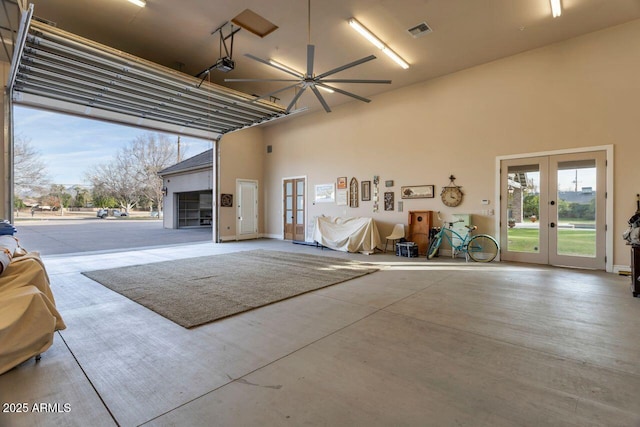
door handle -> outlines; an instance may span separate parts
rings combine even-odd
[[[551,206],[555,205],[555,201],[551,200],[553,201],[550,201],[550,205],[553,205]]]
[[[555,227],[555,223],[553,222],[551,222],[550,225],[551,228],[554,228]]]

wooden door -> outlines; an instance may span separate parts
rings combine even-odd
[[[431,211],[410,211],[408,215],[408,240],[414,242],[418,245],[418,253],[421,255],[426,255],[429,242],[429,234],[431,227]]]
[[[291,179],[285,179],[283,183],[284,205],[284,240],[305,241],[305,214],[306,196],[305,192],[306,182],[305,178],[295,178]]]

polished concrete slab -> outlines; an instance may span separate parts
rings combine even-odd
[[[57,403],[71,411],[51,413],[0,413],[0,426],[109,425],[131,426],[294,425],[563,425],[633,426],[640,422],[640,299],[630,296],[628,278],[600,272],[508,263],[477,264],[447,259],[435,260],[399,258],[389,254],[364,255],[347,254],[271,240],[219,244],[202,243],[107,253],[44,256],[58,306],[69,328],[57,334],[54,345],[37,364],[31,360],[0,376],[0,403]],[[80,271],[153,262],[178,262],[182,258],[258,248],[301,252],[373,262],[383,267],[379,272],[189,330],[183,328],[81,275]]]

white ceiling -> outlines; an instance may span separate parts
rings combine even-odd
[[[552,19],[548,0],[311,0],[311,43],[316,46],[315,71],[320,73],[374,53],[379,58],[331,77],[340,78],[391,79],[392,85],[352,84],[338,87],[368,97],[497,59],[640,18],[640,0],[563,0],[563,15]],[[62,29],[171,68],[195,75],[215,62],[219,56],[219,37],[210,33],[248,7],[277,25],[279,29],[262,39],[243,29],[235,36],[233,58],[236,62],[235,70],[228,73],[213,71],[211,81],[251,94],[262,95],[285,86],[285,83],[227,83],[224,78],[289,78],[286,74],[247,58],[244,54],[249,53],[264,59],[273,58],[302,71],[306,69],[306,47],[308,39],[307,0],[147,0],[147,7],[140,8],[124,0],[33,0],[35,16],[52,22]],[[389,46],[412,65],[408,70],[403,70],[353,31],[346,22],[352,16],[374,32]],[[434,32],[414,39],[406,30],[426,20]],[[298,103],[298,107],[321,108],[313,94],[307,90]],[[354,100],[343,95],[322,93],[330,106]],[[277,94],[284,106],[294,94],[293,89]]]

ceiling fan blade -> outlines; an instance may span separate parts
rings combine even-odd
[[[288,106],[286,110],[287,114],[291,110],[297,101],[306,89],[306,86],[303,86],[294,97]]]
[[[302,79],[304,76],[301,75],[292,71],[286,70],[277,66],[276,66],[265,60],[250,54],[245,54],[245,56],[269,66],[283,72],[285,72],[298,78]]]
[[[318,90],[315,86],[316,85],[310,85],[310,86],[312,90],[327,113],[331,112],[331,110],[326,102]]]
[[[324,83],[360,83],[383,84],[390,84],[393,82],[390,80],[374,80],[352,79],[322,79],[323,84]]]
[[[335,87],[324,84],[321,82],[316,82],[316,85],[330,89],[336,92],[356,99],[367,103],[371,102],[371,100],[352,93],[350,92],[345,91]]]
[[[307,46],[307,77],[313,77],[314,61],[314,56],[315,46],[310,44],[308,45]]]
[[[373,55],[369,55],[371,56],[366,57],[334,69],[326,72],[318,76],[316,76],[316,79],[322,79],[322,78],[339,72],[356,66],[377,58]]]
[[[252,100],[251,102],[253,102],[257,101],[261,99],[266,99],[273,95],[297,86],[300,83],[294,83],[296,84],[289,85],[285,87],[271,92],[260,96]]]
[[[247,78],[243,79],[242,78],[238,79],[224,79],[225,82],[299,82],[302,80],[298,79],[263,79],[251,78]]]

